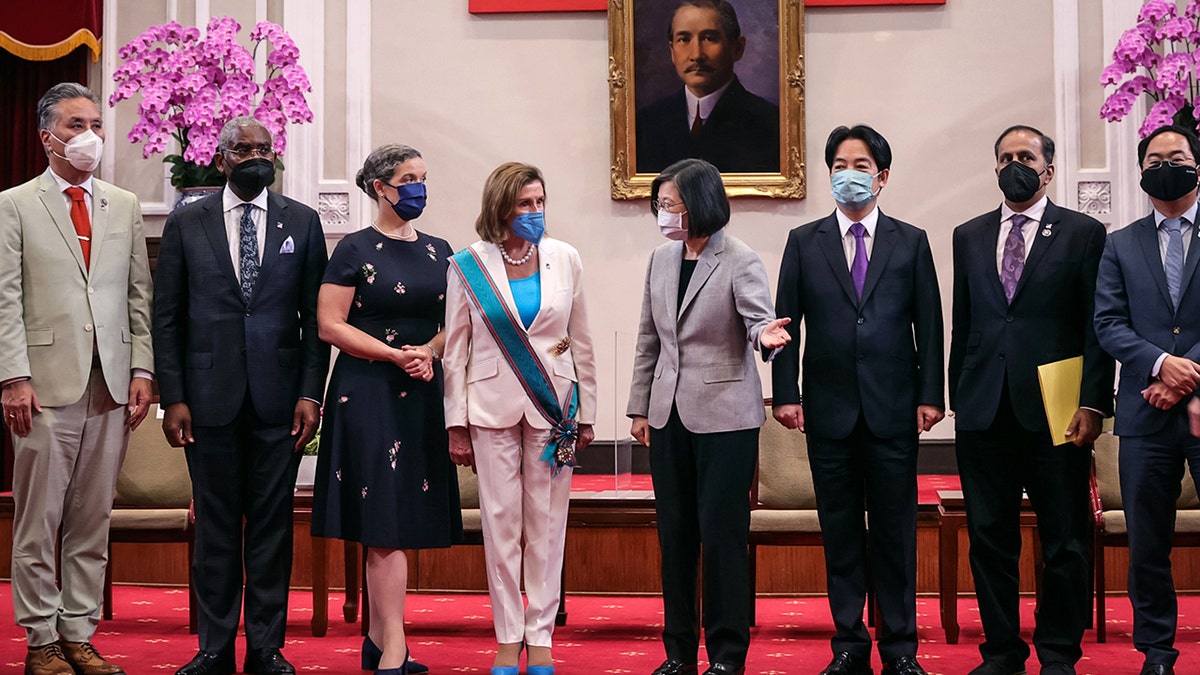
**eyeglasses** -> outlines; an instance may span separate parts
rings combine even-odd
[[[684,206],[683,202],[672,202],[659,200],[655,200],[650,203],[655,211],[665,211],[669,212],[678,207]]]
[[[273,157],[275,153],[272,146],[257,146],[240,145],[225,149],[222,151],[240,160],[244,160],[254,156],[269,159]]]
[[[1145,166],[1144,170],[1149,170],[1158,169],[1169,166],[1169,167],[1178,168],[1184,167],[1193,169],[1197,168],[1195,162],[1192,160],[1166,160],[1162,161],[1152,162]]]

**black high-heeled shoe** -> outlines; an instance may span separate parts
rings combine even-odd
[[[361,653],[361,666],[362,670],[377,670],[380,661],[382,657],[382,649],[377,646],[368,635],[364,637]],[[406,675],[423,675],[429,672],[428,666],[411,659],[410,654],[406,648],[406,662],[407,670]]]
[[[408,675],[412,672],[409,666],[412,662],[410,660],[410,655],[406,647],[406,655],[403,663],[400,667],[385,669],[378,669],[375,671],[375,675]]]

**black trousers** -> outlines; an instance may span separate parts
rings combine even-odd
[[[1200,486],[1200,440],[1190,434],[1185,406],[1180,404],[1162,430],[1149,436],[1122,436],[1120,440],[1119,468],[1122,497],[1128,528],[1130,559],[1128,578],[1129,595],[1134,612],[1133,642],[1136,648],[1145,654],[1147,664],[1173,665],[1180,654],[1174,646],[1178,617],[1178,608],[1170,559],[1178,499],[1185,465],[1189,468],[1195,482]]]
[[[901,656],[916,656],[917,630],[915,606],[916,584],[917,442],[915,410],[912,435],[899,438],[879,438],[870,432],[861,413],[852,433],[842,440],[808,436],[807,443],[824,546],[829,600],[836,631],[831,643],[833,653],[848,652],[864,658],[870,657],[871,639],[863,620],[868,579],[872,582],[878,602],[880,624],[877,631],[879,656],[885,663]],[[864,509],[869,520],[869,530],[864,521]]]
[[[198,605],[199,649],[232,653],[243,603],[243,577],[245,581],[244,610],[247,649],[280,648],[284,642],[292,559],[294,487],[301,454],[292,450],[296,439],[290,435],[291,426],[268,425],[259,420],[247,394],[244,406],[231,426],[192,428],[195,441],[186,452],[192,482],[196,519],[196,537],[192,567]]]
[[[970,548],[970,560],[985,638],[979,649],[983,659],[1003,663],[1012,671],[1021,670],[1031,651],[1020,635],[1019,606],[1020,507],[1024,490],[1036,515],[1044,565],[1042,585],[1033,640],[1041,663],[1075,663],[1082,655],[1080,643],[1089,618],[1090,551],[1092,532],[1090,505],[1091,446],[1080,448],[1071,443],[1054,446],[1047,431],[1029,432],[1016,420],[1006,388],[995,418],[989,430],[956,432],[956,453],[965,501]]]
[[[664,429],[650,428],[650,458],[661,552],[664,611],[663,641],[667,657],[688,664],[696,663],[700,637],[697,600],[698,560],[703,554],[703,622],[708,662],[744,666],[750,640],[748,531],[750,516],[749,494],[758,457],[758,428],[710,434],[695,434],[685,428],[674,409]]]

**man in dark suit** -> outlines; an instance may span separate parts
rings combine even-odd
[[[1130,556],[1128,588],[1134,611],[1133,645],[1145,654],[1142,675],[1170,675],[1179,653],[1174,647],[1178,609],[1169,561],[1183,464],[1189,465],[1193,477],[1200,483],[1200,440],[1189,433],[1186,400],[1200,383],[1200,280],[1196,273],[1200,250],[1197,244],[1197,158],[1200,154],[1200,142],[1193,131],[1179,126],[1162,126],[1137,145],[1142,189],[1148,194],[1154,212],[1109,236],[1099,266],[1095,305],[1095,327],[1101,346],[1121,363],[1114,432],[1120,437],[1119,467],[1122,497],[1128,529]]]
[[[155,352],[166,438],[174,446],[185,446],[193,484],[197,529],[193,571],[199,605],[199,652],[177,675],[223,675],[235,672],[234,645],[242,603],[243,557],[245,562],[246,673],[294,673],[282,654],[292,556],[293,492],[301,450],[315,434],[329,356],[328,346],[317,340],[316,298],[328,256],[318,216],[311,208],[265,189],[273,182],[275,156],[269,131],[255,119],[245,117],[232,120],[222,129],[215,163],[229,181],[222,192],[176,210],[166,221],[158,261],[153,318]]]
[[[636,119],[637,156],[635,170],[640,173],[657,173],[680,159],[691,157],[707,160],[724,173],[759,172],[771,173],[780,171],[780,119],[778,106],[746,90],[734,73],[734,65],[744,54],[746,43],[733,7],[727,0],[683,0],[673,15],[668,37],[672,60],[685,87],[639,110]]]
[[[790,231],[780,270],[776,315],[792,317],[792,341],[773,360],[773,414],[784,426],[806,432],[824,545],[830,605],[837,631],[831,642],[835,656],[822,675],[869,675],[871,639],[862,620],[867,584],[874,586],[881,616],[877,634],[884,675],[924,675],[916,659],[916,502],[917,438],[943,418],[943,326],[938,284],[926,232],[886,216],[877,207],[877,198],[890,176],[891,150],[886,140],[869,126],[835,128],[824,149],[838,210],[831,215]],[[798,384],[800,361],[798,320],[806,325],[803,358],[803,398]],[[869,516],[870,532],[864,527],[864,507]]]
[[[970,675],[1008,675],[1024,672],[1030,648],[1020,636],[1019,599],[1020,509],[1024,490],[1036,512],[1044,562],[1043,585],[1034,640],[1044,675],[1070,675],[1082,653],[1080,643],[1089,618],[1090,475],[1091,445],[1101,431],[1101,419],[1111,414],[1114,361],[1099,346],[1092,323],[1096,273],[1105,240],[1104,226],[1093,218],[1053,204],[1044,193],[1054,174],[1054,141],[1032,127],[1017,125],[1005,130],[995,142],[996,172],[1004,200],[1000,207],[960,225],[954,232],[954,292],[949,374],[951,407],[955,412],[957,458],[966,504],[971,563],[986,641],[979,648],[984,661]],[[1041,396],[1037,366],[1079,356],[1084,357],[1078,408],[1067,428],[1050,430]],[[1065,434],[1068,443],[1052,440]]]

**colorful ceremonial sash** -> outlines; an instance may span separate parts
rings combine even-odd
[[[563,407],[558,403],[553,383],[529,341],[527,333],[521,328],[517,317],[502,300],[499,289],[474,250],[468,248],[453,255],[448,262],[462,282],[469,300],[476,309],[510,367],[539,412],[552,426],[551,436],[539,459],[552,465],[555,474],[561,466],[575,466],[575,445],[578,429],[575,419],[577,412],[577,384],[572,385],[565,403],[567,414],[563,416]]]

